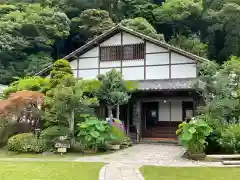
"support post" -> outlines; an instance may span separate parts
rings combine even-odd
[[[127,107],[127,127],[126,131],[127,135],[129,135],[129,131],[130,121],[130,106],[128,102]]]

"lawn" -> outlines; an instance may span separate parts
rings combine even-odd
[[[0,148],[0,159],[3,158],[34,158],[47,159],[51,158],[51,160],[55,160],[53,159],[60,160],[64,159],[69,160],[75,160],[73,159],[85,156],[94,156],[110,154],[113,152],[100,152],[95,154],[91,154],[75,153],[67,153],[62,156],[58,153],[45,153],[41,154],[31,153],[20,153],[8,151],[6,148]]]
[[[192,168],[184,167],[163,167],[149,166],[145,166],[140,169],[140,170],[146,180],[239,180],[240,176],[240,168],[228,168],[198,167],[190,167]]]
[[[68,162],[0,162],[0,180],[56,180],[98,180],[99,171],[104,164],[102,163],[88,163]]]

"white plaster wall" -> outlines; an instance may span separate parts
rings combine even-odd
[[[79,59],[79,69],[92,68],[98,68],[98,64],[99,60],[98,58],[81,58],[83,59]]]
[[[169,64],[169,53],[159,53],[157,54],[146,54],[146,65],[150,65],[163,64]]]
[[[77,59],[72,61],[71,60],[70,65],[72,69],[77,69],[78,67],[77,61],[79,61]]]
[[[128,67],[126,66],[144,66],[144,60],[123,60],[122,63],[123,68],[124,66]]]
[[[100,68],[105,67],[120,67],[121,65],[121,61],[101,61],[100,64]]]
[[[100,69],[100,74],[105,74],[113,69],[113,68],[110,68],[106,69]],[[119,68],[114,68],[116,71],[120,72],[122,70]]]
[[[156,45],[152,43],[147,42],[146,45],[146,53],[150,53],[161,52],[167,52],[168,50],[162,47]]]
[[[124,78],[126,80],[143,80],[144,78],[144,67],[133,67],[129,68],[122,68],[123,79]]]
[[[80,56],[80,58],[85,57],[95,57],[99,56],[99,47],[95,47],[91,49],[85,53]]]
[[[171,65],[171,77],[174,78],[192,78],[196,77],[196,64],[185,64],[183,65]]]
[[[78,75],[78,70],[72,70],[73,72],[74,77],[76,77],[77,79]]]
[[[106,46],[117,45],[121,45],[121,33],[119,33],[113,36],[107,40],[100,44],[100,46]]]
[[[98,70],[96,69],[92,70],[79,70],[78,74],[79,78],[88,79],[96,79],[96,78],[98,74]]]
[[[135,36],[133,36],[127,33],[123,32],[123,45],[134,44],[144,43],[144,41],[142,39]]]
[[[176,53],[172,52],[171,53],[171,64],[180,63],[192,63],[197,62],[191,59]]]
[[[171,100],[171,121],[177,122],[181,122],[182,120],[182,100]]]
[[[146,79],[168,79],[169,77],[169,67],[168,65],[166,66],[156,66],[146,67]]]
[[[159,101],[159,121],[170,121],[170,106],[169,101],[164,102],[164,100],[160,100],[162,101]]]

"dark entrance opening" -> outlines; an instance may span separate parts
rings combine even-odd
[[[194,115],[194,105],[193,101],[183,101],[182,104],[182,111],[183,109],[182,115],[183,115],[182,119],[183,121],[188,120],[190,120]]]
[[[148,129],[154,127],[158,122],[158,118],[159,112],[158,110],[159,106],[158,102],[146,102],[148,103],[143,103],[144,116],[145,120],[145,128]]]

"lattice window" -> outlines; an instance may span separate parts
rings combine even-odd
[[[100,50],[100,59],[103,61],[107,61],[124,60],[131,60],[140,59],[144,59],[144,44],[136,44],[132,45],[115,46],[101,47]]]

